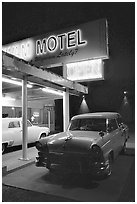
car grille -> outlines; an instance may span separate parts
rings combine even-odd
[[[81,154],[77,154],[71,153],[73,154],[69,153],[70,154],[66,153],[62,153],[52,152],[53,153],[49,153],[51,163],[62,164],[63,166],[63,164],[65,165],[70,164],[68,165],[72,164],[70,165],[76,165],[80,163],[80,162],[84,162],[88,161],[88,156],[86,153],[85,155]]]

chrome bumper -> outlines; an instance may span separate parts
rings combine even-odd
[[[89,170],[91,174],[96,175],[103,175],[107,170],[108,166],[108,162],[107,161],[105,162],[95,162],[90,165],[90,169]]]
[[[67,167],[70,167],[77,171],[78,170],[82,168],[84,173],[85,172],[86,172],[92,175],[101,175],[107,170],[108,164],[107,162],[101,161],[97,162],[93,161],[89,162],[89,161],[86,157],[87,161],[83,158],[74,157],[70,157],[70,154],[68,157],[61,153],[50,154],[50,156],[42,152],[38,152],[38,156],[36,158],[35,165],[38,167],[44,167],[48,168],[49,161],[52,164],[59,164],[63,166],[66,166],[67,163]]]
[[[36,157],[35,164],[37,167],[47,167],[47,163],[48,163],[47,159],[47,155],[41,152],[38,152],[38,156]]]

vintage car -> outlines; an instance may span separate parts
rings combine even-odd
[[[22,118],[2,118],[2,153],[4,152],[7,147],[21,145],[22,143]],[[32,143],[37,142],[35,141],[39,139],[38,138],[46,137],[49,133],[50,131],[48,127],[41,127],[32,125],[32,123],[28,120],[27,119],[28,137],[28,143]]]
[[[122,121],[121,115],[117,113],[107,112],[100,112],[96,113],[90,113],[78,115],[73,117],[70,122],[69,126],[66,132],[62,132],[57,134],[51,135],[36,142],[36,147],[38,151],[38,155],[36,158],[36,167],[45,167],[51,170],[51,164],[57,164],[74,169],[78,170],[82,173],[89,173],[96,176],[102,175],[107,176],[112,173],[112,163],[116,157],[120,152],[126,148],[126,143],[129,136],[128,133],[128,128]]]

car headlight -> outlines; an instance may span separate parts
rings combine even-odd
[[[42,144],[38,141],[37,140],[35,144],[36,148],[36,149],[40,150],[42,148]]]
[[[94,145],[91,147],[90,154],[92,157],[93,158],[98,159],[96,160],[100,160],[102,158],[103,154],[102,150],[101,149],[98,145]]]

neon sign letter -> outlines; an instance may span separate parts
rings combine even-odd
[[[49,52],[53,52],[57,50],[56,49],[58,48],[58,41],[56,37],[54,36],[50,36],[47,41],[47,49]]]
[[[61,34],[57,36],[60,41],[60,49],[63,50],[64,48],[64,43],[63,39],[66,37],[66,33],[62,33],[64,34]]]
[[[36,43],[36,54],[39,55],[46,54],[46,39],[45,37],[42,41],[41,43],[41,40],[37,40]]]
[[[86,45],[87,43],[87,41],[86,40],[82,41],[81,38],[82,38],[81,35],[81,30],[79,28],[77,31],[77,44],[80,46]]]
[[[68,49],[72,47],[75,47],[76,46],[76,42],[75,38],[76,40],[75,31],[72,31],[68,33],[67,38],[67,47]]]

